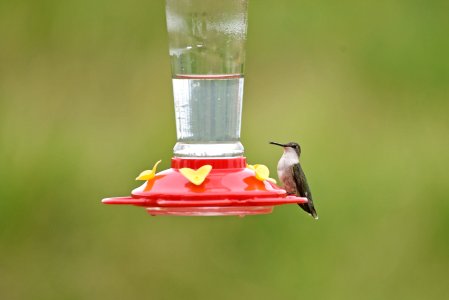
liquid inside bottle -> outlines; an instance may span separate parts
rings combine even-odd
[[[225,74],[223,75],[181,75],[173,77],[173,90],[175,106],[176,122],[178,142],[175,146],[174,151],[175,156],[192,156],[199,157],[222,156],[230,157],[243,155],[243,147],[240,141],[241,120],[244,79],[241,74]]]

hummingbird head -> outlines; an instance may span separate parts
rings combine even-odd
[[[270,144],[277,145],[283,147],[286,151],[290,149],[292,149],[297,153],[298,157],[300,156],[301,152],[301,148],[299,144],[294,142],[290,142],[286,144],[283,144],[275,142],[269,142]]]

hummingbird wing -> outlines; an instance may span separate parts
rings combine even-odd
[[[304,197],[308,199],[308,203],[300,204],[299,205],[302,209],[311,214],[313,218],[318,219],[318,216],[314,207],[313,203],[312,194],[305,175],[299,163],[292,165],[292,171],[297,192],[298,192],[299,196]]]

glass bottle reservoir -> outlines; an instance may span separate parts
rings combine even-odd
[[[169,50],[171,63],[177,134],[177,143],[174,148],[174,155],[182,157],[226,157],[241,156],[244,148],[240,142],[241,121],[244,80],[243,74],[244,70],[245,47],[247,28],[247,0],[166,0],[166,8],[167,26],[169,37]]]

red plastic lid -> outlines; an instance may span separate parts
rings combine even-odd
[[[187,215],[191,216],[204,215],[245,215],[270,213],[275,205],[299,203],[306,203],[308,199],[294,196],[287,196],[287,192],[268,180],[260,180],[256,178],[255,171],[246,167],[246,161],[244,157],[228,158],[184,158],[174,157],[172,161],[172,168],[157,173],[154,178],[146,182],[141,186],[133,190],[131,197],[105,198],[102,202],[106,204],[125,204],[145,207],[151,215]],[[195,170],[205,165],[211,165],[212,169],[202,184],[196,186],[180,173],[179,168],[189,168]]]

